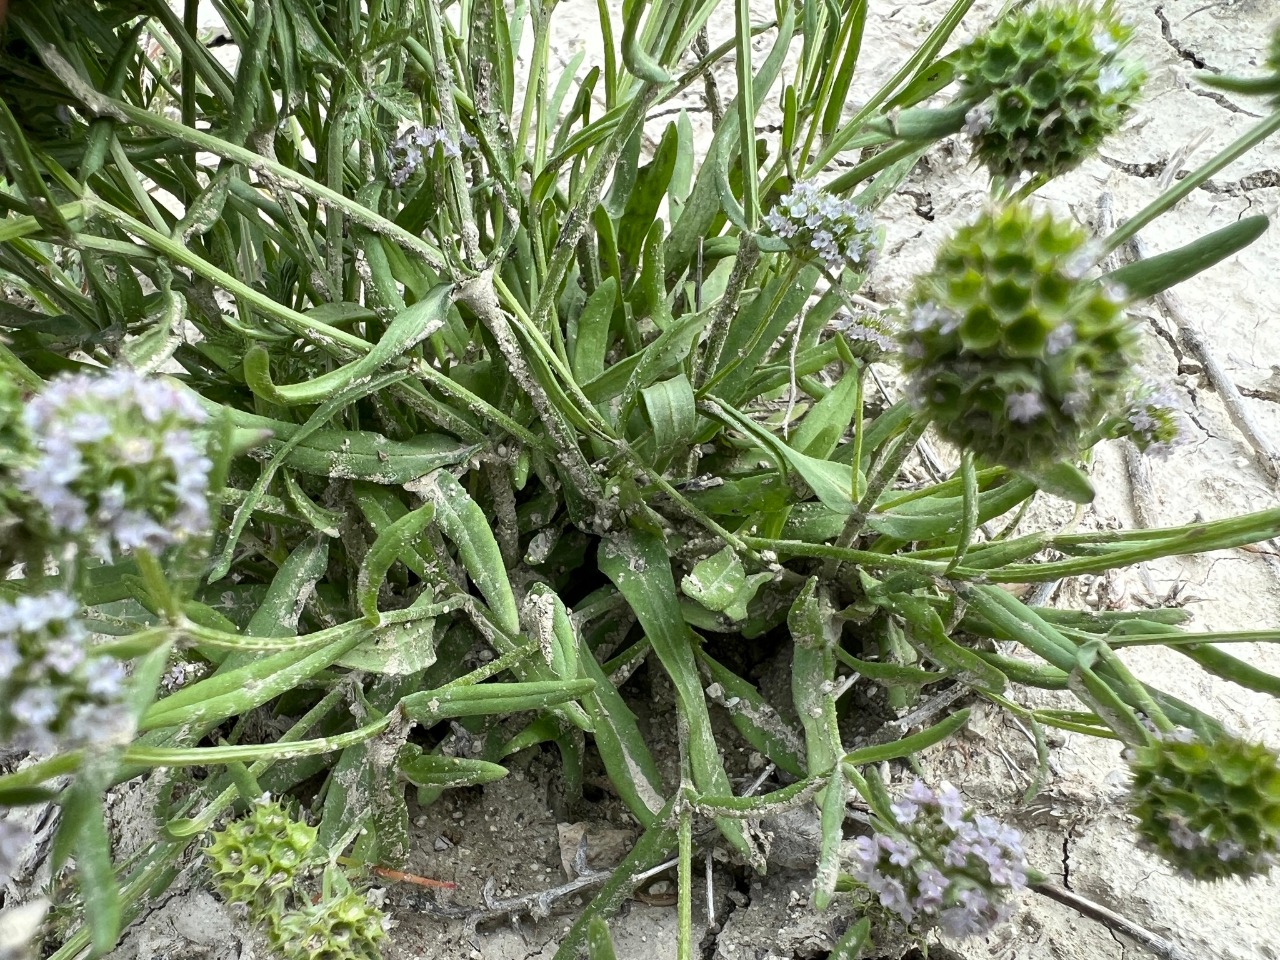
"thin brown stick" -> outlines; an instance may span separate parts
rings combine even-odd
[[[442,881],[375,865],[369,868],[375,876],[396,882],[402,882],[431,889],[445,889],[452,890],[458,886],[452,881]]]
[[[1030,885],[1035,892],[1075,910],[1082,915],[1101,923],[1116,932],[1122,934],[1139,943],[1164,960],[1196,960],[1184,950],[1162,937],[1104,906],[1054,884],[1043,882]]]

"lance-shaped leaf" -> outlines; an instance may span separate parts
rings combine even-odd
[[[284,405],[317,403],[357,381],[370,376],[443,327],[446,313],[450,305],[451,284],[441,284],[430,291],[424,299],[403,311],[391,322],[383,336],[364,356],[335,370],[299,384],[277,385],[271,380],[270,357],[265,347],[257,344],[247,352],[243,361],[245,379],[254,393],[273,403]]]
[[[439,470],[412,486],[413,491],[427,498],[435,507],[435,519],[441,531],[456,547],[463,566],[485,599],[503,631],[512,636],[519,634],[520,624],[518,608],[498,544],[483,510],[449,472]]]
[[[695,785],[700,792],[727,795],[731,790],[711,727],[710,718],[699,678],[690,634],[682,616],[668,554],[663,542],[653,533],[629,531],[604,540],[599,547],[599,566],[623,595],[636,615],[662,665],[671,678],[677,694],[677,704],[689,731],[688,755]],[[743,856],[753,857],[753,852],[740,823],[721,818],[717,823],[723,835]]]
[[[961,646],[949,637],[941,618],[933,607],[926,601],[910,594],[887,593],[876,598],[877,602],[903,617],[908,627],[908,635],[917,650],[951,672],[968,675],[974,685],[993,693],[1002,693],[1008,684],[1003,674],[972,651]]]
[[[1260,237],[1269,226],[1269,218],[1259,215],[1244,218],[1169,252],[1127,264],[1109,273],[1105,279],[1120,285],[1133,300],[1140,300],[1157,294],[1207,269],[1222,260],[1237,253]]]
[[[860,471],[856,471],[851,465],[808,456],[794,449],[744,415],[719,400],[708,405],[708,411],[721,417],[726,424],[742,431],[784,470],[790,469],[800,476],[824,505],[835,512],[850,515],[856,512],[858,501],[865,491],[866,482]]]
[[[436,509],[433,503],[429,502],[396,520],[381,532],[362,560],[356,582],[357,601],[364,616],[374,626],[380,625],[381,620],[377,607],[378,592],[387,572],[400,555],[408,550],[425,528],[435,518]]]

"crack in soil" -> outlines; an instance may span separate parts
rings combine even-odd
[[[1234,181],[1225,181],[1208,180],[1197,188],[1218,196],[1245,196],[1249,191],[1280,186],[1280,170],[1266,168],[1246,175]],[[1108,166],[1128,175],[1143,179],[1155,179],[1165,175],[1169,161],[1163,160],[1138,163],[1116,159],[1099,153],[1098,157]],[[1187,170],[1179,170],[1173,180],[1183,180],[1188,174]]]
[[[1261,119],[1262,115],[1245,109],[1239,106],[1222,94],[1216,91],[1199,89],[1193,85],[1187,88],[1193,95],[1209,99],[1230,112],[1242,114],[1257,119]]]
[[[1062,877],[1064,889],[1071,890],[1070,875],[1070,855],[1071,831],[1070,829],[1063,835],[1062,849],[1063,853],[1062,862]]]
[[[1164,39],[1180,58],[1192,64],[1198,69],[1209,69],[1216,73],[1195,51],[1182,44],[1174,37],[1170,21],[1164,11],[1164,4],[1155,7],[1155,14],[1161,25],[1161,32]]]

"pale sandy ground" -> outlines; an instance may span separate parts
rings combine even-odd
[[[1027,831],[1034,865],[1066,886],[1167,938],[1185,958],[1263,960],[1280,956],[1280,881],[1194,886],[1134,848],[1123,810],[1124,769],[1116,747],[1068,734],[1055,740],[1048,786],[1027,809],[1018,805],[1035,757],[1022,733],[991,710],[980,714],[964,738],[927,758],[931,774],[952,779],[977,803],[1011,818]],[[1189,170],[1256,122],[1261,103],[1208,94],[1190,82],[1196,67],[1244,73],[1263,58],[1267,25],[1280,11],[1274,0],[1120,2],[1140,30],[1136,49],[1150,73],[1145,102],[1125,130],[1079,171],[1042,191],[1044,199],[1092,224],[1102,193],[1110,194],[1117,218],[1129,216],[1160,191],[1159,179],[1171,162]],[[555,821],[545,784],[550,767],[535,762],[460,809],[441,803],[418,823],[424,842],[411,867],[429,875],[457,878],[474,895],[487,876],[497,878],[499,895],[540,889],[561,880]],[[1153,376],[1172,384],[1196,423],[1194,443],[1169,461],[1151,463],[1152,522],[1169,525],[1274,506],[1277,495],[1190,356],[1179,362],[1165,338],[1148,337],[1148,364]],[[1274,402],[1273,363],[1279,363],[1280,229],[1274,229],[1252,248],[1177,290],[1187,315],[1206,336],[1268,434],[1280,442],[1280,415]],[[1212,556],[1156,563],[1098,582],[1069,584],[1058,601],[1123,606],[1162,603],[1174,587],[1201,629],[1267,628],[1280,622],[1275,556],[1233,550]],[[969,167],[963,147],[950,142],[935,149],[905,189],[883,207],[888,237],[870,295],[889,304],[928,263],[939,240],[982,202],[986,182]],[[717,872],[716,912],[725,930],[704,940],[701,955],[722,960],[784,960],[826,956],[834,921],[808,915],[804,873],[774,875],[738,893]],[[1157,955],[1062,906],[1028,894],[1017,920],[985,941],[945,944],[965,960],[1124,960]],[[1249,213],[1274,214],[1280,194],[1280,142],[1271,142],[1222,173],[1143,235],[1155,253]],[[412,896],[389,892],[397,921],[389,958],[520,960],[550,957],[567,919],[493,929],[468,938],[458,926],[424,918]],[[259,956],[205,893],[177,897],[141,925],[119,956]],[[1152,683],[1218,714],[1240,730],[1280,747],[1280,705],[1212,678],[1175,654],[1143,653],[1130,661]],[[854,104],[901,62],[948,5],[942,0],[872,4]],[[616,925],[620,956],[629,960],[674,958],[674,909],[636,903]],[[1094,476],[1100,497],[1080,520],[1084,529],[1135,523],[1131,486],[1118,448],[1100,450]],[[557,7],[552,57],[562,65],[583,49],[586,69],[601,59],[594,1],[572,0]],[[1260,645],[1232,649],[1273,672],[1280,672],[1280,652]],[[709,126],[696,91],[685,99],[697,131]],[[1072,511],[1050,505],[1037,514],[1047,524],[1065,523]],[[980,0],[969,19],[972,30],[993,14],[997,5]],[[1171,327],[1152,305],[1138,310],[1154,331]],[[726,100],[734,89],[731,64],[720,73]],[[753,2],[757,16],[768,16],[772,6]],[[705,930],[705,904],[699,902],[697,922]],[[658,134],[668,118],[655,119],[649,130]],[[711,42],[727,34],[721,21]]]

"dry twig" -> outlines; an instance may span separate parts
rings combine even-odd
[[[1076,911],[1141,944],[1164,960],[1194,960],[1188,953],[1164,938],[1104,906],[1054,884],[1043,882],[1032,885],[1031,889]]]

